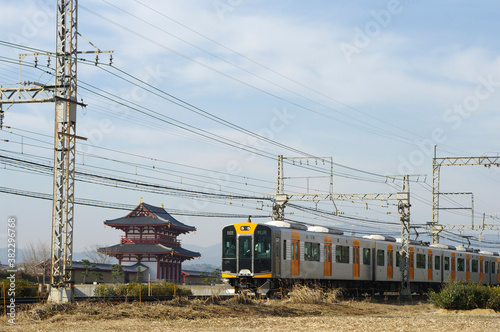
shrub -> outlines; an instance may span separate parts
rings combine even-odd
[[[492,289],[494,288],[475,283],[466,283],[462,281],[453,281],[445,284],[439,292],[429,291],[429,300],[436,306],[442,308],[456,310],[469,310],[477,308],[489,308],[496,303],[500,303],[499,294],[500,296],[500,291],[497,291],[496,301]]]
[[[490,296],[488,300],[487,307],[492,309],[498,312],[499,310],[500,312],[500,287],[498,286],[491,286],[490,289]]]
[[[94,289],[94,296],[107,297],[113,296],[117,296],[115,287],[110,285],[100,285]]]
[[[24,279],[16,279],[15,282],[15,297],[36,297],[38,294],[38,286],[34,285],[31,284],[28,280]],[[9,296],[10,284],[10,279],[2,279],[0,282],[4,284],[5,290],[5,296],[7,297]],[[0,290],[1,292],[1,287]]]
[[[143,296],[148,296],[148,284],[131,283],[127,284],[107,285],[106,286],[102,285],[98,287],[94,290],[94,296],[102,296],[105,292],[105,296],[122,296],[139,297],[139,293]],[[151,296],[173,296],[175,287],[175,295],[182,296],[188,296],[193,294],[190,290],[178,287],[176,284],[164,282],[165,283],[151,284]]]

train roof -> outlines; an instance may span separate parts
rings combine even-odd
[[[308,226],[307,229],[308,231],[326,233],[339,235],[343,235],[343,232],[337,229],[332,228],[323,226]]]
[[[437,244],[433,244],[429,245],[429,247],[439,249],[443,249],[456,250],[456,247],[454,246],[444,244],[440,243],[435,243]]]
[[[307,226],[300,224],[296,223],[292,223],[284,221],[274,220],[275,221],[270,221],[265,223],[266,225],[275,226],[281,228],[287,228],[301,230],[307,230]]]
[[[281,228],[285,228],[294,229],[313,232],[324,233],[334,234],[339,235],[343,235],[343,232],[337,229],[329,227],[316,225],[312,225],[308,226],[301,224],[296,223],[292,223],[285,221],[270,221],[265,223],[266,225],[273,226]]]
[[[370,235],[364,235],[363,238],[368,239],[381,241],[396,242],[396,240],[394,237],[377,234],[372,234]]]

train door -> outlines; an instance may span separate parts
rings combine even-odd
[[[483,280],[483,257],[484,256],[480,255],[480,281],[482,284]]]
[[[487,257],[484,261],[484,271],[483,269],[484,274],[484,278],[482,282],[483,282],[486,284],[491,284],[491,275],[490,268],[491,270],[490,262],[488,258]]]
[[[441,284],[444,280],[445,266],[444,258],[445,260],[444,253],[445,255],[444,251],[441,252],[440,271],[440,278]]]
[[[470,280],[470,255],[468,254],[466,254],[466,281],[469,282]]]
[[[239,248],[238,265],[238,271],[245,269],[252,271],[253,252],[252,247],[252,237],[250,236],[239,236],[238,239],[239,245],[238,243]]]
[[[456,267],[455,252],[452,252],[451,255],[451,279],[454,280],[455,280],[456,276]]]
[[[275,273],[279,278],[281,271],[281,242],[279,237],[278,236],[275,240]]]
[[[500,258],[495,259],[497,260],[496,269],[497,273],[496,277],[497,283],[500,283]]]
[[[433,257],[432,253],[433,253],[431,249],[429,249],[428,252],[428,280],[432,280],[433,278]]]
[[[414,277],[414,248],[412,247],[410,247],[410,279],[413,279]]]
[[[393,277],[393,246],[392,244],[388,244],[387,257],[387,277],[388,279],[392,279]]]
[[[300,268],[299,264],[300,250],[299,244],[300,242],[301,241],[292,239],[291,243],[292,247],[291,267],[291,275],[299,275]]]
[[[360,276],[360,271],[359,260],[360,256],[359,251],[359,239],[354,239],[353,242],[353,277],[357,277],[356,278]]]
[[[332,274],[332,267],[331,263],[332,259],[332,244],[330,243],[326,243],[325,241],[325,254],[324,271],[324,275],[325,277],[333,275]]]

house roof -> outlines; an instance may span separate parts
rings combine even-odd
[[[159,226],[163,225],[173,227],[178,229],[185,233],[196,230],[195,227],[183,224],[170,215],[164,208],[150,205],[146,203],[140,203],[131,213],[124,217],[105,221],[104,223],[109,226]],[[144,215],[135,216],[135,213],[138,213],[142,211]]]
[[[136,263],[136,264],[129,266],[125,265],[121,265],[123,269],[124,272],[137,272],[138,268],[141,268],[142,273],[143,272],[149,268],[145,265],[140,263]],[[116,265],[115,264],[111,264],[95,263],[90,262],[90,266],[95,265],[95,266],[97,270],[106,271],[111,271],[112,269],[112,265]],[[82,261],[73,261],[72,264],[73,269],[85,269],[84,265]]]
[[[200,257],[200,253],[192,251],[179,247],[171,247],[160,244],[118,244],[109,247],[99,248],[98,251],[109,255],[112,254],[166,254],[173,253],[180,256],[190,257],[191,258],[196,257]]]
[[[188,270],[182,269],[181,273],[187,276],[196,277],[201,277],[203,273],[204,274],[209,274],[210,272],[199,271],[193,270]]]

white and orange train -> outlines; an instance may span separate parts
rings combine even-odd
[[[322,226],[308,226],[280,221],[272,221],[262,224],[249,222],[232,224],[224,227],[222,234],[222,276],[237,290],[254,288],[266,294],[282,287],[288,287],[296,283],[314,283],[332,287],[343,287],[347,289],[378,289],[388,291],[396,291],[400,289],[402,277],[401,242],[395,238],[379,235],[371,235],[360,237],[346,236],[340,231]],[[440,287],[441,283],[450,280],[458,280],[496,285],[500,283],[500,257],[497,253],[467,249],[462,246],[456,247],[440,244],[427,245],[423,243],[412,241],[410,247],[410,269],[409,274],[411,291],[417,291]]]

